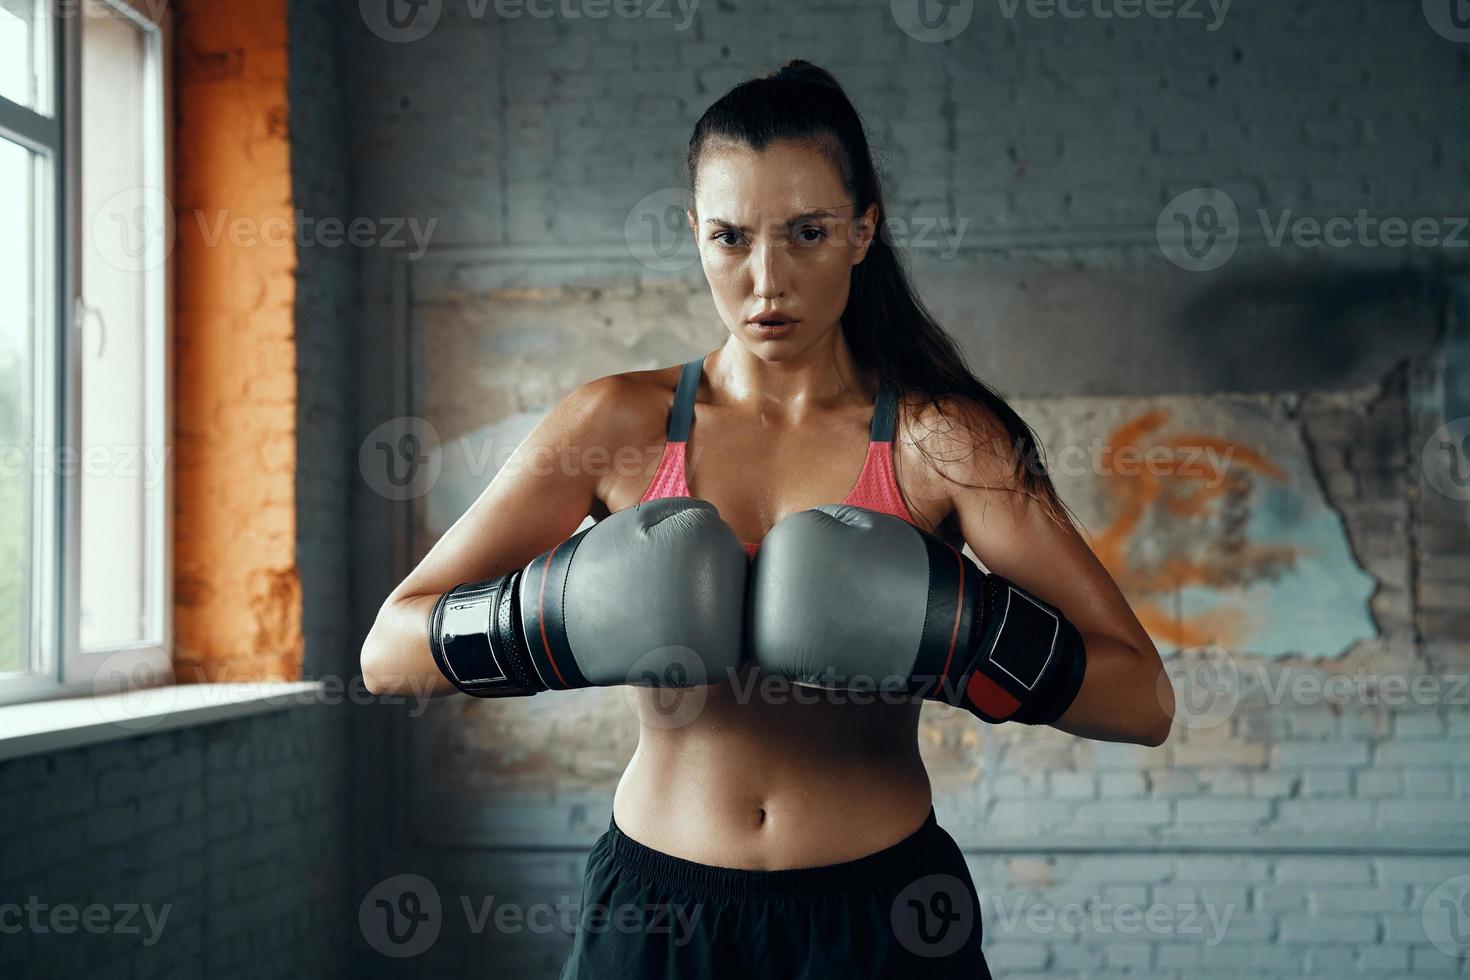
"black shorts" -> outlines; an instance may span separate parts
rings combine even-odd
[[[932,807],[922,827],[897,844],[853,861],[806,869],[764,871],[720,868],[680,859],[631,840],[612,821],[589,855],[574,946],[560,980],[631,978],[780,978],[784,980],[887,978],[957,978],[988,980],[991,976],[981,951],[980,902],[962,854],[952,837],[938,825]]]

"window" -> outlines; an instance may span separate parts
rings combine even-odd
[[[48,54],[52,49],[52,25],[47,13],[48,6],[37,0],[0,0],[0,97],[21,107],[31,109],[43,115],[51,115],[51,59]]]
[[[166,194],[164,24],[137,3],[36,4],[29,0],[0,0],[0,702],[113,689],[165,680],[169,674],[167,384],[167,265],[172,217]]]

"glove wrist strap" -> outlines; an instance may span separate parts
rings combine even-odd
[[[1001,576],[992,574],[984,576],[982,629],[963,683],[962,705],[987,722],[1017,721],[1027,724],[1051,724],[1061,717],[1075,700],[1085,674],[1086,656],[1080,634],[1057,608]]]
[[[519,629],[520,620],[518,587],[522,572],[518,570],[505,576],[476,583],[462,584],[440,596],[431,613],[428,631],[430,652],[438,668],[460,691],[479,697],[530,696],[546,689],[535,673]]]

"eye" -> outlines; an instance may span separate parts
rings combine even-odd
[[[714,233],[711,237],[711,240],[727,246],[733,246],[739,243],[732,241],[724,241],[727,237],[736,235],[737,233],[731,230],[726,230]]]
[[[808,227],[801,229],[798,233],[798,241],[804,244],[814,244],[823,240],[827,237],[825,230],[819,227]],[[809,234],[815,235],[817,237],[803,237]]]

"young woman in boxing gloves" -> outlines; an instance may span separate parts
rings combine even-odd
[[[1040,462],[1031,430],[1001,398],[967,369],[953,341],[922,307],[883,231],[887,214],[861,121],[835,79],[802,61],[728,91],[699,119],[689,145],[690,224],[728,339],[719,349],[682,366],[610,376],[580,387],[552,411],[468,511],[385,603],[362,654],[369,689],[521,696],[592,685],[636,683],[643,715],[638,748],[616,791],[610,825],[588,858],[583,917],[625,909],[666,908],[682,928],[632,932],[584,920],[562,977],[986,977],[978,897],[958,846],[936,822],[916,735],[922,700],[940,700],[972,712],[978,723],[1050,725],[1082,737],[1160,745],[1170,729],[1173,706],[1157,652],[1116,586],[1075,529]],[[566,446],[608,453],[663,444],[657,471],[560,469],[545,462]],[[704,685],[700,711],[671,725],[656,686]],[[989,573],[960,553],[967,542]],[[572,535],[589,513],[599,523]]]

